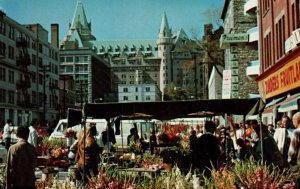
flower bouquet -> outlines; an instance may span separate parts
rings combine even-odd
[[[74,129],[70,128],[69,128],[65,130],[64,135],[66,138],[72,138],[76,135],[76,131]]]

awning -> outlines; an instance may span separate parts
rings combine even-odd
[[[298,110],[300,106],[299,107],[300,103],[300,93],[293,95],[289,97],[282,102],[279,104],[281,104],[278,109],[278,112],[286,112],[294,110]]]
[[[84,117],[87,118],[91,117],[100,119],[103,118],[109,118],[118,116],[131,115],[137,113],[140,115],[145,115],[149,116],[154,119],[165,120],[188,116],[192,114],[197,114],[197,112],[202,112],[201,116],[206,113],[206,117],[209,112],[214,113],[209,115],[228,113],[226,114],[245,115],[254,115],[259,113],[263,111],[265,105],[261,99],[214,99],[212,100],[198,100],[176,101],[168,101],[146,102],[138,102],[116,103],[89,103],[85,104],[83,109]],[[196,117],[200,115],[196,115]]]
[[[274,99],[268,103],[267,103],[263,113],[262,114],[266,116],[269,114],[274,114],[274,110],[280,106],[281,102],[282,101],[287,97],[285,96],[282,97]]]
[[[279,102],[281,102],[284,98],[285,100],[286,96],[281,97],[276,99],[274,99],[270,102],[266,104],[265,108],[271,107],[272,106],[278,103]]]

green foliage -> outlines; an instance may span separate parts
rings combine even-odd
[[[50,140],[49,139],[48,137],[43,137],[43,138],[40,143],[40,145],[48,149],[52,149],[65,148],[66,146],[66,141],[67,140],[63,139],[54,138]]]
[[[6,188],[6,166],[1,166],[0,169],[0,188]]]

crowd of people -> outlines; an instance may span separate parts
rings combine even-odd
[[[217,168],[225,164],[231,163],[235,160],[242,161],[251,157],[251,156],[257,160],[262,160],[268,165],[274,164],[281,168],[288,167],[295,167],[299,171],[300,161],[300,155],[299,151],[300,143],[300,112],[296,112],[291,119],[287,116],[283,116],[276,128],[272,125],[265,125],[261,124],[256,120],[247,120],[238,124],[233,122],[229,117],[227,126],[220,125],[219,120],[206,121],[203,127],[199,126],[190,130],[190,141],[191,163],[194,169],[198,169],[206,176],[210,176],[210,171],[213,167]],[[16,134],[19,140],[16,144],[11,145],[10,140],[12,121],[8,120],[4,128],[3,138],[5,142],[5,147],[8,151],[7,172],[7,180],[8,188],[34,188],[34,172],[37,160],[37,155],[36,151],[38,132],[39,123],[33,121],[29,127],[18,127]],[[77,163],[78,169],[77,175],[79,179],[86,180],[89,176],[98,174],[98,165],[100,161],[99,157],[105,148],[109,148],[110,143],[114,144],[113,129],[111,125],[107,124],[106,128],[101,134],[101,140],[96,139],[97,131],[95,124],[89,124],[86,130],[83,130],[77,133],[76,148],[74,152],[74,158]],[[151,146],[157,145],[157,139],[155,133],[151,132],[149,139],[144,135],[139,137],[136,127],[133,126],[127,139],[127,145],[133,142],[140,142],[144,148],[152,151]],[[24,170],[26,170],[26,179],[24,176]]]
[[[268,165],[274,164],[280,168],[292,168],[299,171],[300,161],[300,155],[299,151],[300,143],[300,112],[293,114],[292,120],[285,114],[275,128],[272,124],[267,125],[261,124],[256,120],[247,120],[239,124],[233,123],[230,117],[228,118],[229,123],[227,127],[220,125],[219,120],[207,121],[204,126],[204,131],[198,128],[190,130],[190,148],[192,155],[192,166],[208,175],[210,174],[209,171],[213,166],[216,168],[223,166],[221,165],[235,162],[232,160],[242,161],[252,157],[257,160],[263,160]]]

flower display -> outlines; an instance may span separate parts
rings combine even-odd
[[[175,125],[171,125],[167,123],[164,127],[164,132],[163,132],[157,136],[158,139],[160,143],[170,145],[178,145],[182,137],[181,138],[181,133],[182,133],[186,132],[187,128],[187,126],[182,124]]]
[[[69,128],[65,130],[64,135],[64,136],[68,138],[69,136],[70,138],[75,136],[76,135],[76,131],[74,129],[70,128]]]

